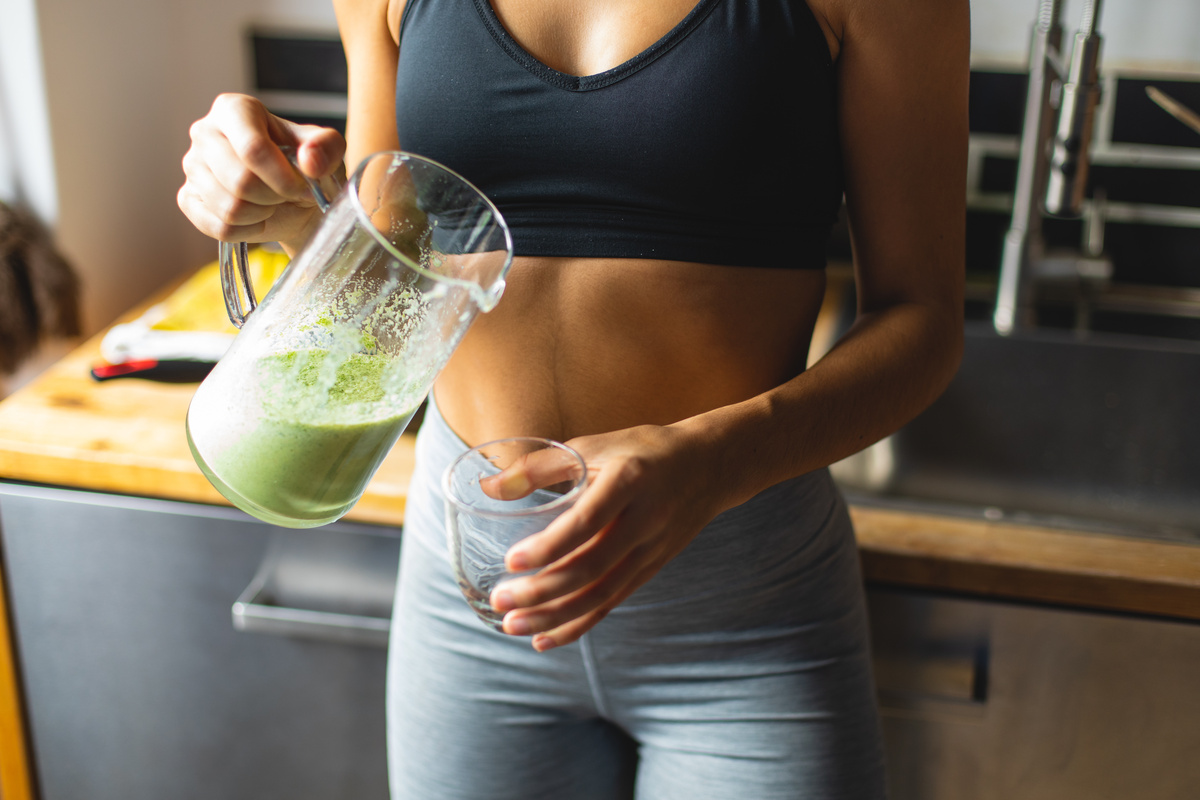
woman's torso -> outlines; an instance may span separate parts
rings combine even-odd
[[[561,439],[641,424],[664,424],[757,395],[792,378],[804,370],[811,334],[826,282],[822,270],[739,265],[727,255],[720,264],[702,263],[702,258],[664,260],[622,250],[620,258],[591,252],[524,256],[518,236],[517,253],[502,302],[492,312],[477,319],[439,379],[436,390],[439,407],[456,433],[473,443],[508,435],[527,434]],[[596,76],[640,56],[693,12],[695,0],[562,3],[557,0],[493,0],[491,7],[507,35],[537,63],[567,76]],[[723,170],[772,170],[760,152],[738,152],[712,166],[707,180],[715,202],[754,203],[754,197],[730,200],[720,196]],[[427,134],[405,136],[404,103],[398,100],[401,146],[438,158],[440,140]],[[482,163],[460,170],[470,179],[489,168]],[[405,79],[405,39],[401,39],[401,90]],[[669,53],[658,61],[669,69]],[[487,140],[472,146],[486,152]],[[497,193],[509,191],[499,179]],[[659,167],[648,161],[644,172]],[[820,157],[836,160],[836,151]]]

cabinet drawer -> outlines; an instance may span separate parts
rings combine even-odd
[[[385,649],[348,643],[338,637],[254,635],[236,630],[230,612],[239,595],[261,575],[270,602],[336,617],[379,618],[394,584],[399,540],[397,530],[341,523],[297,536],[225,508],[0,483],[0,538],[29,717],[36,773],[43,800],[210,800],[324,800],[334,797],[387,800],[384,715]],[[352,594],[338,594],[347,581],[358,582]],[[355,563],[359,578],[346,576]]]
[[[1192,799],[1200,782],[1200,762],[1192,756],[1200,747],[1200,681],[1200,625],[1166,620],[976,600],[873,587],[868,592],[877,675],[894,800],[1069,800]]]

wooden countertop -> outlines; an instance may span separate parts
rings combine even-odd
[[[1200,620],[1200,547],[1074,531],[856,506],[853,511],[867,581],[1005,598]],[[129,378],[95,383],[87,372],[100,357],[98,335],[0,404],[0,479],[214,504],[226,504],[195,466],[186,442],[183,421],[195,385],[170,385]],[[347,519],[392,526],[402,524],[407,486],[413,463],[413,436],[405,434]]]
[[[184,421],[196,384],[172,384],[125,378],[96,383],[90,376],[90,369],[101,361],[100,347],[103,331],[67,355],[26,386],[0,402],[0,479],[203,503],[229,505],[197,468],[186,440]],[[403,519],[407,487],[412,470],[414,436],[407,432],[380,468],[363,497],[345,518],[369,523],[399,525]],[[136,319],[151,302],[126,314],[119,322]]]
[[[1129,537],[865,507],[851,507],[866,581],[872,582],[977,595],[986,597],[1200,620],[1200,547],[1196,546]]]
[[[864,507],[852,507],[866,581],[1003,599],[1200,620],[1200,547],[1014,524]],[[76,349],[30,384],[0,403],[0,479],[213,504],[227,504],[197,469],[186,442],[183,421],[195,386],[155,383],[131,378],[95,383],[88,372],[99,359],[99,335]],[[33,800],[23,722],[0,579],[0,795],[15,800]],[[347,519],[386,525],[402,524],[408,481],[412,471],[414,436],[405,434]],[[837,304],[832,290],[813,347],[819,353],[829,345],[831,308]],[[124,317],[133,320],[145,306]]]

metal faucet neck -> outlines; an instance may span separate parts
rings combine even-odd
[[[1095,109],[1100,94],[1098,74],[1101,38],[1097,33],[1102,0],[1086,0],[1080,27],[1074,39],[1069,66],[1061,56],[1062,33],[1062,0],[1041,0],[1030,46],[1029,77],[1011,224],[1005,237],[993,324],[999,334],[1008,335],[1033,324],[1031,283],[1043,254],[1041,223],[1043,214],[1079,217],[1087,182],[1089,150]]]

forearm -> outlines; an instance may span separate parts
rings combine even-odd
[[[968,136],[969,8],[965,1],[894,0],[887,3],[854,2],[831,4],[842,15],[834,21],[842,46],[838,66],[846,206],[854,254],[859,316],[852,328],[818,364],[781,386],[742,403],[712,411],[678,424],[727,472],[725,507],[732,506],[783,480],[831,464],[891,434],[927,407],[945,389],[961,358],[965,230],[965,175]]]
[[[723,506],[731,508],[780,481],[826,466],[856,452],[896,431],[927,407],[946,387],[958,366],[962,345],[961,304],[906,302],[861,315],[830,352],[808,370],[779,387],[741,403],[724,407],[681,421],[677,426],[699,441],[728,479],[722,482]]]

